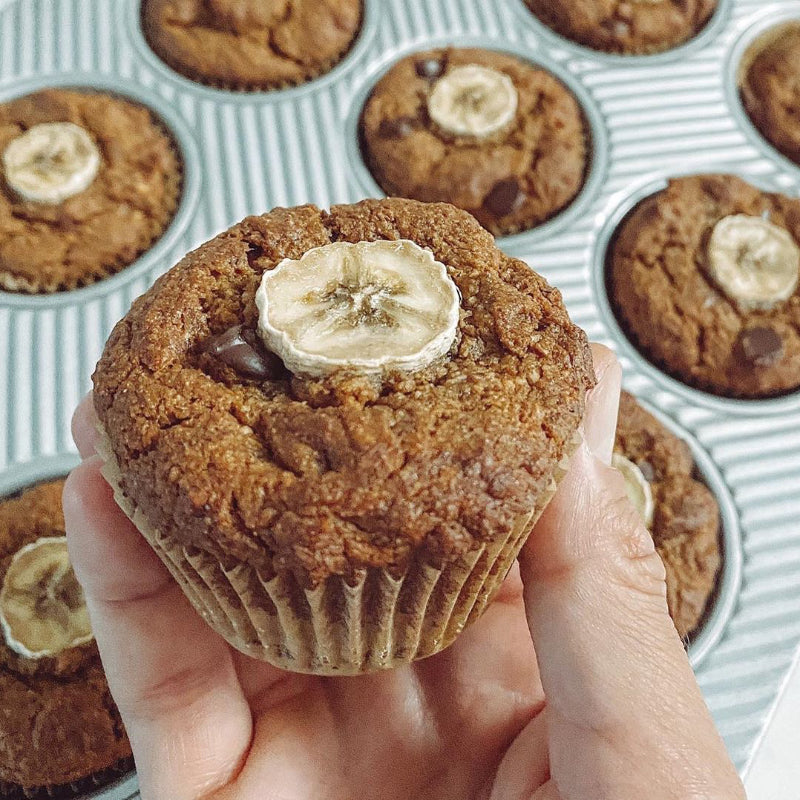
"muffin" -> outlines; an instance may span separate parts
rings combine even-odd
[[[524,0],[532,12],[544,23],[561,35],[579,44],[596,50],[622,54],[647,54],[668,50],[694,37],[705,27],[717,6],[717,0],[591,0],[563,0],[556,2],[549,0]]]
[[[291,671],[350,675],[385,668],[433,654],[447,646],[492,598],[565,469],[594,377],[585,334],[568,319],[560,294],[523,263],[505,256],[473,217],[450,206],[390,198],[334,207],[329,213],[308,205],[248,218],[190,254],[141,297],[112,333],[94,376],[94,400],[104,438],[105,473],[120,504],[173,574],[199,613],[237,649]]]
[[[665,566],[669,610],[679,634],[685,639],[690,638],[705,617],[715,589],[721,561],[719,509],[715,498],[708,488],[695,478],[695,466],[689,446],[643,409],[631,395],[622,394],[613,463],[623,474],[629,494],[651,532],[658,552]]]
[[[174,215],[181,184],[181,170],[172,139],[148,109],[119,97],[97,92],[50,88],[0,105],[0,151],[3,173],[0,194],[0,288],[13,292],[48,293],[89,285],[130,265],[161,236]]]
[[[173,69],[190,79],[221,88],[237,90],[270,90],[303,83],[326,73],[342,59],[352,46],[362,24],[363,0],[280,0],[272,3],[260,0],[142,0],[142,24],[147,41],[156,54]]]
[[[745,110],[758,130],[777,150],[796,163],[800,164],[800,89],[795,78],[800,70],[800,21],[773,28],[756,41],[747,52],[739,69],[739,86]]]
[[[376,181],[387,194],[431,202],[448,202],[468,211],[495,235],[511,234],[537,226],[567,207],[583,186],[587,170],[589,132],[581,108],[570,90],[547,71],[509,54],[478,49],[449,49],[419,52],[399,61],[377,84],[362,112],[360,132],[365,159]]]
[[[0,501],[0,711],[0,798],[71,797],[105,784],[133,769],[130,747],[117,710],[110,695],[90,627],[82,593],[68,561],[61,504],[62,479],[32,487],[16,497]]]
[[[607,255],[608,288],[617,315],[629,336],[649,359],[688,385],[726,397],[765,398],[796,389],[800,383],[800,246],[800,200],[764,192],[731,175],[699,175],[671,180],[667,188],[641,201],[620,225]]]

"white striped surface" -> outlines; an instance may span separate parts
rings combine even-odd
[[[616,344],[601,315],[591,275],[597,268],[594,240],[615,199],[641,182],[643,173],[734,168],[796,194],[800,172],[756,142],[731,105],[725,68],[731,48],[753,18],[790,8],[800,13],[800,3],[733,0],[724,6],[725,22],[707,43],[670,56],[624,62],[595,55],[558,41],[527,14],[520,0],[367,0],[375,34],[327,80],[287,92],[242,97],[195,86],[164,68],[147,49],[135,25],[137,0],[0,0],[0,89],[9,94],[20,81],[82,71],[89,87],[99,77],[119,78],[174,110],[194,136],[200,159],[185,166],[202,179],[200,202],[172,246],[155,245],[149,268],[132,267],[124,276],[71,297],[26,301],[0,295],[0,474],[12,472],[21,464],[70,451],[69,413],[90,384],[90,376],[109,330],[139,293],[190,249],[246,215],[282,205],[312,202],[325,206],[361,198],[343,139],[344,121],[366,75],[395,52],[444,37],[482,36],[487,46],[522,45],[536,59],[557,62],[583,84],[601,109],[610,138],[610,163],[606,178],[584,217],[543,241],[516,240],[511,248],[560,287],[575,319],[597,340]],[[729,415],[695,402],[641,372],[626,358],[627,385],[693,432],[717,462],[739,508],[744,539],[744,579],[737,610],[721,642],[698,668],[698,679],[737,765],[744,768],[800,637],[800,407],[783,414]]]

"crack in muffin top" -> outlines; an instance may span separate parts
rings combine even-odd
[[[122,488],[154,528],[184,544],[207,551],[223,563],[249,562],[267,579],[281,570],[292,570],[303,585],[316,585],[331,575],[352,576],[357,570],[376,565],[400,575],[414,557],[439,565],[508,532],[519,518],[536,510],[550,490],[559,463],[570,450],[594,376],[585,334],[570,321],[558,292],[522,262],[505,256],[471,216],[448,205],[393,199],[333,207],[329,214],[309,205],[248,218],[191,253],[141,298],[114,330],[95,374],[95,406],[120,468]],[[254,332],[258,317],[254,297],[265,270],[331,242],[349,242],[408,239],[431,251],[461,292],[461,312],[456,339],[448,355],[417,372],[364,376],[345,370],[315,379],[292,375],[250,335],[248,345],[264,368],[249,378],[207,344],[235,327]]]

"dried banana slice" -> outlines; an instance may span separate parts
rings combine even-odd
[[[23,547],[13,556],[0,589],[0,624],[9,647],[22,656],[33,659],[55,655],[70,648],[91,641],[92,633],[83,594],[70,564],[65,537],[45,537]]]
[[[800,277],[800,249],[788,231],[763,218],[739,214],[723,218],[714,228],[708,244],[708,261],[710,274],[713,280],[731,300],[744,310],[768,309],[789,298],[796,291]]]
[[[639,513],[648,529],[653,525],[655,506],[651,486],[637,465],[622,455],[614,453],[612,459],[612,466],[620,471],[625,481],[626,491],[629,498]]]
[[[268,349],[277,354],[292,373],[318,378],[341,368],[373,375],[387,370],[418,371],[447,353],[455,338],[459,319],[460,295],[445,266],[411,240],[349,243],[337,242],[310,250],[298,260],[285,259],[272,270],[265,273],[255,299],[260,313],[259,332]]]
[[[11,189],[24,200],[40,203],[57,204],[83,191],[91,185],[100,169],[101,157],[98,148],[88,132],[73,123],[60,122],[35,125],[9,143],[3,154],[3,164],[6,181]]]
[[[518,93],[511,78],[504,73],[478,65],[467,65],[453,68],[436,82],[428,98],[428,110],[430,118],[442,129],[454,135],[483,138],[491,135],[507,126],[515,117],[518,104]]]

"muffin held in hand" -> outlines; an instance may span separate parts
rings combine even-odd
[[[762,135],[780,152],[796,163],[800,164],[800,86],[796,77],[800,72],[800,22],[794,22],[772,29],[755,41],[746,54],[739,71],[739,83],[742,100],[748,114]]]
[[[95,404],[105,436],[106,473],[121,505],[171,571],[195,607],[222,636],[243,652],[293,671],[347,675],[395,666],[443,650],[489,603],[564,471],[594,378],[585,334],[570,322],[559,294],[525,264],[505,256],[472,217],[450,206],[386,199],[333,208],[329,214],[310,205],[251,217],[191,253],[141,298],[114,330],[95,374]]]
[[[664,51],[681,44],[697,35],[707,24],[717,6],[716,0],[525,0],[533,13],[543,22],[563,36],[580,44],[597,50],[623,54],[646,54]]]
[[[694,633],[705,616],[714,591],[721,562],[719,509],[715,498],[708,488],[694,477],[695,465],[688,445],[642,408],[631,395],[623,393],[621,403],[613,463],[622,472],[630,496],[652,534],[658,552],[666,568],[667,595],[669,610],[679,634],[685,639]]]
[[[148,109],[122,98],[99,92],[59,89],[48,89],[0,104],[0,289],[29,293],[48,293],[73,289],[98,281],[130,265],[164,233],[177,207],[182,178],[181,167],[172,140]]]
[[[352,46],[361,26],[364,0],[142,0],[142,19],[145,35],[154,52],[173,69],[191,79],[220,88],[235,90],[271,90],[302,83],[326,73],[342,59]]]
[[[132,769],[131,751],[122,723],[109,692],[91,630],[82,592],[68,560],[61,503],[62,480],[34,486],[17,497],[0,501],[0,798],[72,797],[95,789]]]
[[[763,192],[732,175],[700,175],[671,180],[666,189],[641,201],[621,224],[606,257],[611,296],[618,317],[638,347],[653,361],[687,384],[727,397],[764,398],[800,387],[800,200]]]
[[[417,53],[400,60],[378,83],[365,106],[361,119],[362,147],[373,176],[387,194],[431,202],[448,202],[468,211],[495,235],[511,234],[537,226],[567,207],[580,191],[586,178],[589,136],[583,113],[573,93],[549,72],[510,54],[485,50],[450,48]]]

